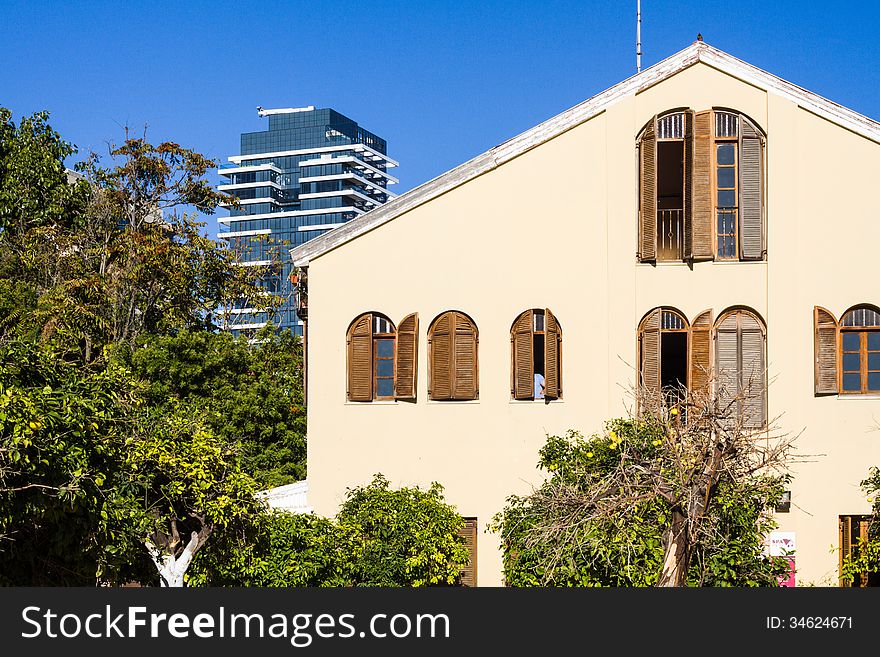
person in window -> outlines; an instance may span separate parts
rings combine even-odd
[[[534,375],[534,399],[544,399],[545,393],[545,380],[544,376],[540,373],[536,372]]]

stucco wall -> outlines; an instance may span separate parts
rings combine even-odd
[[[880,157],[879,146],[763,91],[700,63],[637,95],[626,98],[586,123],[314,260],[309,265],[309,500],[319,514],[335,514],[347,487],[365,483],[378,471],[397,485],[443,483],[449,499],[464,516],[477,516],[482,529],[510,493],[525,493],[540,479],[534,465],[545,436],[572,428],[590,434],[633,402],[623,391],[634,382],[637,323],[649,309],[663,305],[677,307],[690,319],[709,307],[717,314],[734,305],[750,306],[767,321],[771,416],[782,414],[781,427],[801,434],[799,452],[826,455],[798,468],[791,513],[778,515],[783,529],[797,532],[799,581],[815,581],[836,570],[837,514],[869,511],[858,484],[871,464],[880,464],[879,436],[870,432],[880,411],[878,399],[813,398],[812,307],[819,303],[838,315],[857,302],[880,302],[872,277],[879,227],[873,217],[871,176]],[[714,106],[743,111],[767,132],[768,261],[759,263],[636,264],[637,193],[635,137],[652,115],[676,107],[707,109]],[[397,322],[412,311],[420,316],[418,402],[347,403],[345,399],[345,332],[352,318],[365,311],[381,312]],[[547,403],[510,401],[510,325],[524,309],[548,307],[557,315],[563,332],[564,400]],[[428,402],[426,330],[433,317],[452,308],[471,315],[479,329],[480,400],[472,402]],[[481,586],[501,583],[501,557],[495,535],[480,533],[478,571]]]

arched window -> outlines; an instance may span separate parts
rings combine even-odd
[[[556,318],[548,309],[531,309],[520,314],[511,326],[511,394],[514,399],[555,399],[562,397],[562,333]]]
[[[642,261],[761,260],[764,256],[763,193],[763,160],[764,140],[762,132],[743,114],[727,110],[708,110],[697,112],[688,109],[655,116],[638,137],[640,185],[638,258]]]
[[[815,361],[815,394],[839,393],[844,394],[870,394],[880,393],[880,310],[871,305],[859,305],[847,311],[838,323],[830,312],[820,307],[814,307]]]
[[[474,322],[466,314],[456,311],[448,311],[435,318],[428,331],[428,354],[429,370],[428,390],[429,400],[474,400],[478,398],[478,331]]]
[[[349,401],[365,402],[374,400],[415,399],[418,320],[417,313],[410,314],[401,321],[399,330],[386,316],[376,313],[365,313],[352,321],[347,334],[347,396]]]
[[[667,402],[675,402],[688,387],[689,326],[683,315],[674,310],[665,308],[657,308],[646,314],[639,327],[639,357],[640,387],[643,393],[650,397],[662,391]]]
[[[716,397],[720,411],[730,421],[748,429],[763,428],[767,422],[766,332],[762,320],[751,311],[740,309],[726,312],[719,317],[715,331]]]

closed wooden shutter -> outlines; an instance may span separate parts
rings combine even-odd
[[[453,399],[460,400],[472,400],[478,397],[477,344],[477,335],[476,328],[469,318],[461,313],[454,313],[455,323],[453,351],[454,366],[453,371]]]
[[[533,321],[533,311],[529,310],[522,313],[515,321],[511,332],[512,354],[512,397],[522,400],[534,398]]]
[[[733,403],[736,399],[738,392],[739,371],[738,364],[738,346],[737,313],[729,313],[719,323],[716,330],[715,345],[715,360],[716,384],[715,395],[718,405],[717,412],[731,424],[735,422],[739,413],[739,405]]]
[[[656,257],[657,217],[656,170],[657,151],[656,146],[656,116],[644,131],[640,144],[640,191],[639,256],[640,261],[654,261]]]
[[[469,554],[469,561],[468,565],[462,568],[460,579],[462,586],[471,587],[477,587],[477,553],[478,523],[477,518],[464,518],[464,525],[458,532],[463,538]]]
[[[711,332],[713,320],[713,313],[710,309],[698,314],[692,325],[690,339],[690,379],[689,384],[691,392],[701,398],[708,395],[712,362],[711,355]]]
[[[686,110],[684,114],[683,172],[684,187],[683,192],[683,258],[692,260],[693,254],[692,231],[693,207],[694,165],[694,114],[693,110]]]
[[[440,316],[434,323],[429,339],[429,399],[446,400],[452,399],[452,389],[453,343],[454,313],[448,312]]]
[[[643,321],[640,333],[641,352],[640,357],[640,387],[648,397],[656,395],[660,390],[660,331],[661,309],[653,310]]]
[[[373,318],[372,314],[364,314],[354,322],[349,331],[348,342],[348,400],[353,401],[371,401],[373,397],[372,382],[373,382],[372,369],[373,356],[372,351],[372,324]]]
[[[693,196],[692,207],[692,217],[690,229],[692,246],[691,258],[695,260],[710,260],[713,256],[712,230],[714,205],[712,196],[713,126],[713,112],[708,110],[695,113],[694,120],[692,191]]]
[[[740,126],[740,246],[743,260],[761,260],[764,254],[763,219],[762,168],[763,158],[761,137],[750,123],[741,117]]]
[[[561,397],[561,333],[556,318],[549,309],[545,309],[545,398],[554,399]]]
[[[395,363],[394,394],[396,399],[416,399],[418,335],[418,313],[413,313],[406,316],[400,323],[398,327],[395,348]]]
[[[814,342],[815,362],[814,367],[815,395],[838,393],[838,343],[839,327],[835,318],[828,310],[815,306],[814,311]]]
[[[767,424],[767,390],[765,350],[765,340],[763,328],[756,318],[747,313],[740,313],[741,374],[740,387],[743,397],[742,403],[743,427],[751,429],[761,429]]]

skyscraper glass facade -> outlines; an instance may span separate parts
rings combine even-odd
[[[386,172],[398,163],[387,157],[385,140],[359,126],[356,122],[333,110],[309,107],[269,110],[258,108],[259,116],[268,117],[268,130],[241,134],[241,154],[229,158],[230,163],[221,166],[217,172],[228,180],[217,188],[238,197],[238,207],[229,207],[229,216],[220,218],[218,238],[223,239],[237,253],[240,266],[272,265],[272,270],[260,283],[264,290],[281,298],[282,304],[269,312],[259,311],[245,303],[231,309],[225,328],[237,334],[250,335],[270,321],[276,326],[302,334],[302,323],[296,314],[293,295],[292,268],[288,253],[290,249],[381,205],[395,196],[386,187],[399,181]]]

